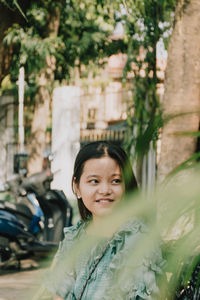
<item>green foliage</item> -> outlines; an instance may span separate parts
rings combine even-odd
[[[98,1],[96,2],[88,0],[84,2],[71,0],[66,2],[58,1],[57,2],[36,0],[38,1],[31,1],[30,6],[26,12],[28,22],[22,27],[18,24],[14,24],[8,31],[4,40],[6,45],[14,45],[14,52],[11,70],[12,77],[16,80],[18,70],[20,65],[24,65],[25,69],[27,83],[37,84],[37,76],[40,72],[40,70],[46,67],[46,56],[55,56],[57,66],[55,72],[55,80],[61,81],[65,79],[73,82],[73,78],[70,78],[72,69],[76,66],[80,69],[80,65],[84,65],[88,68],[93,68],[93,64],[101,66],[103,63],[103,58],[114,53],[118,52],[120,48],[124,48],[124,44],[122,41],[118,42],[110,40],[110,33],[114,30],[115,24],[115,11],[108,3],[103,6],[99,5]],[[61,10],[57,20],[59,24],[58,37],[52,36],[48,33],[49,20],[54,15],[55,9]],[[85,75],[80,72],[80,76]]]
[[[165,262],[162,266],[162,272],[158,278],[160,294],[158,299],[167,300],[175,299],[175,291],[181,291],[183,287],[187,287],[192,273],[200,258],[200,243],[199,230],[200,220],[199,215],[195,213],[200,210],[200,202],[199,167],[190,171],[174,177],[164,185],[157,187],[150,197],[146,199],[143,193],[138,192],[134,194],[128,195],[127,199],[121,202],[115,211],[103,218],[98,227],[94,228],[92,234],[89,234],[83,239],[78,240],[79,246],[75,248],[71,251],[70,256],[66,256],[66,261],[77,262],[80,257],[80,253],[87,251],[90,257],[92,247],[95,237],[106,239],[110,238],[118,229],[121,225],[136,217],[144,220],[147,226],[148,234],[138,239],[133,252],[132,248],[126,248],[126,264],[124,269],[119,263],[119,268],[113,270],[113,277],[115,281],[121,283],[121,278],[125,279],[135,274],[138,265],[153,253],[155,254],[155,248],[161,244],[163,256]],[[111,299],[117,299],[119,296],[110,284]],[[43,299],[41,296],[35,295],[34,299]],[[66,272],[65,265],[59,271]],[[193,297],[181,299],[195,299],[194,293]],[[55,271],[52,276],[59,276]],[[148,266],[151,270],[152,265]]]
[[[18,70],[21,65],[25,66],[26,71],[27,75],[31,74],[31,78],[35,73],[35,77],[39,70],[46,66],[46,57],[50,55],[55,55],[57,49],[61,43],[59,38],[47,37],[43,39],[39,36],[37,32],[35,32],[34,28],[30,28],[24,29],[17,24],[14,24],[12,28],[8,29],[7,35],[4,39],[4,43],[7,45],[13,45],[16,50],[13,56],[13,62],[11,66],[11,74],[16,78],[18,74]]]
[[[125,47],[124,41],[112,41],[110,35],[114,29],[115,25],[115,11],[113,7],[112,2],[108,2],[103,5],[97,1],[79,1],[71,0],[65,1],[35,0],[30,2],[28,7],[25,12],[28,21],[23,26],[16,24],[9,28],[4,39],[4,44],[13,50],[12,64],[10,70],[12,82],[16,83],[20,66],[24,66],[26,79],[25,100],[25,106],[29,104],[31,98],[31,106],[34,102],[34,97],[38,90],[41,72],[46,72],[47,82],[46,86],[51,91],[54,85],[53,80],[62,82],[64,80],[71,84],[74,84],[74,68],[78,69],[80,77],[84,78],[90,72],[97,73],[99,67],[103,66],[105,57],[117,52]],[[47,63],[47,58],[51,58],[55,62],[56,60],[56,66]],[[52,26],[58,25],[58,33],[54,32]],[[14,3],[12,0],[9,4],[10,9],[15,8]],[[49,68],[52,75],[48,77]],[[82,68],[83,64],[86,67]],[[32,113],[32,106],[30,110]]]
[[[13,89],[13,85],[10,79],[10,75],[8,75],[5,77],[4,78],[1,83],[0,91],[0,95],[2,95],[2,94],[12,90]]]
[[[27,19],[17,0],[0,0],[1,3],[8,7],[8,8],[12,10],[16,10],[17,9],[26,20],[27,20]]]
[[[103,9],[100,5],[95,5],[95,1],[67,1],[68,4],[61,15],[60,27],[59,34],[62,38],[64,46],[57,58],[57,63],[56,78],[61,80],[67,75],[69,79],[71,68],[77,66],[79,69],[80,77],[84,76],[80,69],[80,65],[85,65],[87,69],[92,69],[94,65],[91,63],[95,63],[95,65],[100,66],[103,64],[103,58],[108,56],[108,52],[112,54],[120,49],[121,44],[116,47],[116,43],[109,38],[110,33],[114,30],[115,21],[114,18],[114,12],[109,12],[109,19],[105,5]]]
[[[135,147],[135,153],[142,156],[148,149],[150,142],[156,140],[158,129],[161,125],[161,115],[156,88],[159,81],[157,74],[157,43],[162,39],[166,44],[170,31],[173,11],[177,0],[162,0],[138,1],[134,0],[96,1],[82,1],[70,0],[64,1],[36,0],[31,2],[26,12],[28,22],[22,27],[18,24],[14,24],[8,31],[4,40],[6,45],[12,45],[14,49],[13,60],[11,67],[11,79],[16,82],[20,65],[25,66],[26,82],[26,94],[31,97],[37,92],[38,78],[41,70],[47,68],[47,57],[54,56],[56,60],[56,68],[54,72],[55,80],[66,80],[70,83],[74,83],[74,68],[78,69],[79,76],[83,78],[92,70],[95,75],[99,67],[104,66],[104,58],[119,52],[127,53],[128,59],[124,74],[124,79],[129,71],[134,72],[133,89],[133,113],[128,116],[129,134],[126,141],[127,147],[131,152],[133,144]],[[54,15],[57,8],[60,12],[57,21],[59,25],[58,36],[50,35],[48,28],[50,20]],[[123,39],[111,40],[111,34],[119,21],[123,25],[124,33]],[[6,3],[12,9],[16,6],[15,1],[10,1]],[[145,146],[145,151],[141,151],[141,145]],[[53,83],[49,82],[51,88]],[[85,68],[81,68],[84,64]]]
[[[161,82],[157,72],[158,70],[157,62],[158,56],[158,43],[164,43],[167,47],[167,42],[169,38],[172,26],[174,9],[177,1],[175,0],[170,1],[164,0],[152,0],[148,1],[142,0],[126,0],[117,2],[121,5],[121,13],[118,19],[123,23],[125,35],[124,39],[127,45],[127,52],[128,58],[124,73],[124,78],[127,78],[127,73],[134,73],[132,86],[133,102],[131,110],[128,111],[128,124],[130,128],[126,141],[126,147],[130,154],[131,154],[134,147],[134,158],[141,160],[143,156],[147,153],[151,142],[155,142],[158,136],[158,130],[163,124],[159,99],[157,92],[157,85]]]

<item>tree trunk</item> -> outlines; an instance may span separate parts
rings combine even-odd
[[[179,165],[189,158],[195,153],[197,141],[195,137],[181,135],[181,133],[189,131],[199,131],[200,101],[200,2],[191,0],[182,0],[178,2],[175,14],[175,22],[173,32],[169,43],[168,54],[168,62],[166,71],[165,88],[165,92],[163,106],[164,117],[171,114],[180,114],[179,117],[173,118],[164,126],[162,135],[160,160],[158,166],[158,181],[160,182],[164,180],[170,172],[174,170]],[[182,114],[191,112],[197,112],[180,116]]]
[[[50,110],[51,94],[53,89],[54,77],[54,73],[56,66],[56,60],[54,56],[50,56],[46,58],[46,69],[41,71],[38,82],[39,82],[38,92],[35,97],[35,107],[33,119],[31,129],[31,139],[29,145],[28,175],[38,172],[40,172],[42,169],[43,154],[45,149],[46,143],[46,129],[49,124],[50,120]],[[59,26],[60,20],[60,10],[57,6],[49,16],[48,21],[48,27],[47,31],[46,36],[50,37],[51,36],[56,37],[58,33]]]
[[[14,11],[11,10],[7,7],[4,4],[0,3],[0,18],[1,22],[0,31],[0,84],[5,76],[9,73],[9,70],[10,64],[12,60],[13,51],[12,47],[4,47],[3,42],[4,36],[5,38],[5,33],[8,29],[10,27],[15,23],[23,24],[25,21],[23,17],[19,11],[17,9]],[[24,11],[26,10],[29,4],[25,3],[24,5],[20,0],[20,5]]]

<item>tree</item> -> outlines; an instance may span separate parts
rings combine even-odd
[[[45,133],[49,120],[49,111],[51,95],[56,78],[60,81],[65,80],[73,82],[70,77],[72,68],[77,68],[81,70],[80,65],[90,65],[91,61],[97,64],[102,64],[102,59],[108,52],[113,53],[118,47],[109,47],[113,42],[108,36],[113,30],[115,21],[113,17],[114,11],[108,5],[103,7],[97,3],[90,0],[83,2],[78,2],[73,0],[64,2],[60,1],[53,2],[48,0],[44,1],[31,1],[29,8],[25,11],[28,21],[24,26],[14,24],[8,31],[5,39],[6,45],[11,45],[15,48],[11,68],[12,77],[16,79],[19,68],[22,64],[25,68],[27,87],[27,92],[32,103],[34,102],[34,112],[32,121],[30,143],[29,141],[30,157],[28,164],[28,169],[29,173],[34,173],[40,171],[42,163],[42,155],[45,145]],[[81,71],[78,75],[81,76]]]
[[[12,58],[11,70],[12,78],[16,79],[20,66],[24,66],[25,68],[27,84],[35,87],[34,93],[31,95],[35,100],[33,119],[31,128],[32,134],[29,144],[30,154],[30,159],[28,165],[29,173],[33,173],[41,170],[42,162],[42,156],[45,145],[45,133],[49,118],[50,88],[52,85],[54,80],[55,60],[53,56],[57,45],[57,34],[59,26],[59,1],[57,1],[57,7],[50,5],[49,1],[43,1],[43,9],[37,11],[37,1],[33,1],[27,10],[26,13],[29,18],[28,23],[23,24],[23,26],[16,24],[9,28],[6,36],[4,40],[7,45],[13,47],[15,51],[14,52]],[[33,21],[35,27],[30,25]]]
[[[42,163],[43,157],[42,155],[45,148],[46,140],[45,138],[46,134],[46,130],[49,123],[50,108],[50,104],[52,89],[54,82],[54,74],[56,67],[56,60],[54,55],[50,51],[46,54],[45,61],[46,65],[39,70],[39,75],[37,79],[37,91],[35,95],[35,106],[31,128],[31,135],[30,148],[28,164],[28,170],[29,174],[35,173],[41,170]],[[46,15],[47,21],[45,31],[43,38],[44,39],[52,41],[57,39],[60,22],[60,9],[61,11],[60,1],[57,1],[57,6],[51,5],[47,2],[45,8],[49,7],[48,14]],[[35,10],[33,8],[32,12]]]
[[[183,0],[178,2],[175,13],[175,21],[173,30],[168,49],[168,59],[165,84],[165,92],[163,104],[163,109],[164,117],[171,115],[178,115],[172,119],[163,127],[161,153],[158,168],[158,177],[159,181],[163,181],[170,173],[187,160],[191,162],[190,157],[196,152],[197,146],[197,133],[199,129],[199,117],[200,105],[199,101],[200,89],[200,37],[199,33],[200,23],[200,6],[198,1],[189,1]]]
[[[6,30],[14,23],[24,24],[25,20],[22,14],[17,9],[16,5],[13,4],[12,1],[8,1],[0,0],[0,16],[1,20],[0,35],[0,82],[1,84],[3,78],[9,73],[9,69],[13,53],[13,50],[11,46],[8,50],[3,44],[3,38],[4,40]],[[24,3],[24,1],[19,5],[24,9],[22,10],[27,9],[28,5],[28,3]]]
[[[162,120],[159,99],[157,92],[157,86],[161,81],[158,75],[158,68],[157,61],[158,55],[157,50],[158,43],[162,41],[167,45],[168,36],[165,35],[169,30],[171,26],[172,18],[171,12],[173,11],[175,0],[168,1],[164,0],[157,1],[153,0],[148,1],[123,1],[125,13],[121,17],[121,19],[124,24],[128,50],[127,49],[128,59],[126,69],[126,71],[134,72],[133,84],[132,88],[133,92],[132,112],[128,117],[128,121],[130,132],[126,142],[130,153],[134,147],[134,159],[136,160],[137,178],[140,184],[142,181],[142,170],[143,158],[148,152],[151,142],[156,148],[156,141],[158,137],[158,130],[162,125]]]

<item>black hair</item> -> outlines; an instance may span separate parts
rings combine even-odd
[[[108,141],[96,141],[87,144],[82,147],[76,157],[74,167],[74,171],[72,179],[77,184],[79,184],[80,180],[83,170],[85,162],[90,159],[99,158],[107,156],[115,160],[119,166],[121,170],[125,186],[125,191],[126,193],[137,189],[137,182],[135,177],[128,157],[125,151],[118,145]],[[81,217],[84,221],[88,220],[92,216],[90,211],[86,208],[81,198],[78,198],[78,204],[79,212]]]

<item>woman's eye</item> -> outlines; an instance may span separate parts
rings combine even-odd
[[[117,179],[119,178],[115,179],[112,181],[112,183],[117,184],[121,183],[121,179]]]
[[[97,184],[98,182],[98,180],[96,179],[92,179],[88,182],[92,184]]]

